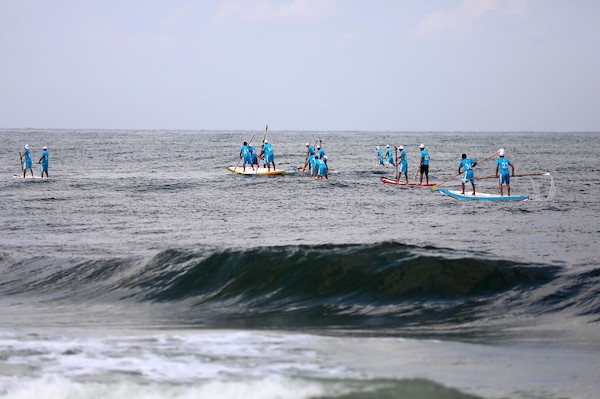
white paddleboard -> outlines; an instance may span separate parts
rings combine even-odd
[[[254,171],[250,166],[246,166],[245,171],[243,167],[239,166],[235,168],[231,166],[227,166],[227,169],[231,172],[238,174],[251,175],[280,175],[286,172],[284,169],[270,169],[262,167],[256,167],[255,165]]]
[[[510,196],[506,195],[502,196],[498,194],[482,193],[476,191],[476,195],[472,195],[472,191],[468,190],[465,190],[465,194],[462,194],[461,191],[455,190],[448,190],[444,188],[439,188],[439,191],[444,194],[458,199],[469,200],[499,201],[522,201],[527,199],[530,197],[527,195],[517,195],[519,196],[512,195]]]
[[[13,178],[18,179],[26,179],[24,180],[33,179],[42,179],[42,177],[38,175],[36,175],[33,177],[29,173],[24,177],[21,175],[13,174]],[[46,179],[45,177],[44,179]]]

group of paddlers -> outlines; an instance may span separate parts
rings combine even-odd
[[[396,172],[396,181],[400,183],[401,176],[404,174],[406,180],[406,184],[408,184],[408,164],[407,153],[402,145],[395,147],[395,157],[390,145],[386,145],[385,155],[387,163],[397,167]],[[425,176],[427,186],[429,183],[429,154],[424,144],[420,144],[419,148],[420,152],[420,160],[419,167],[415,176],[420,175],[420,184],[423,184],[423,176]],[[378,165],[383,166],[384,164],[384,156],[379,146],[375,146],[378,160]]]
[[[318,178],[328,178],[328,172],[327,157],[322,147],[322,140],[317,140],[314,146],[307,142],[306,144],[307,150],[305,158],[305,163],[301,169],[302,173],[304,173],[307,169],[311,176]]]
[[[505,157],[505,149],[500,149],[494,154],[480,162],[481,163],[497,155],[500,156],[496,163],[495,177],[498,179],[500,195],[504,195],[503,185],[506,186],[508,196],[510,196],[510,176],[515,177],[515,172],[513,163]],[[386,145],[385,156],[386,162],[396,168],[396,182],[399,183],[404,173],[406,183],[408,186],[408,163],[406,151],[402,145],[395,148],[395,157],[390,145]],[[465,174],[462,180],[461,186],[463,196],[465,193],[465,184],[470,182],[473,190],[471,194],[476,195],[474,170],[473,169],[478,163],[475,159],[468,158],[466,154],[462,154],[457,174],[441,183],[435,185],[438,186],[458,176],[464,172]],[[424,144],[420,144],[419,148],[420,152],[420,160],[419,167],[415,176],[420,175],[420,180],[419,184],[423,184],[423,174],[426,178],[426,185],[429,185],[429,163],[430,159],[428,151]],[[379,166],[384,166],[384,156],[379,146],[375,146]]]
[[[26,175],[28,169],[31,173],[31,177],[36,177],[34,176],[33,167],[32,154],[28,144],[25,144],[23,151],[19,152],[21,167],[23,174],[24,179]],[[49,154],[46,146],[43,146],[41,153],[41,157],[39,158],[38,163],[40,166],[41,177],[43,178],[44,176],[48,177],[48,170]]]
[[[247,143],[245,140],[240,150],[240,158],[238,161],[238,165],[243,159],[243,170],[245,173],[246,165],[250,165],[252,170],[258,169],[260,160],[263,160],[263,167],[270,171],[272,166],[274,172],[276,169],[274,158],[274,152],[271,142],[270,144],[266,138],[268,128],[267,124],[263,137],[260,151],[258,154],[252,144],[252,140],[255,136],[255,132]]]

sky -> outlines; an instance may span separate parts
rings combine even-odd
[[[357,131],[600,131],[600,0],[125,0],[0,0],[0,128],[84,129],[261,130],[267,123],[270,130]]]

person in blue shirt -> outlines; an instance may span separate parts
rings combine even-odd
[[[317,163],[318,159],[318,155],[314,154],[316,155],[312,155],[309,157],[309,161],[311,166],[310,172],[312,177],[313,176],[316,176],[317,172],[318,172],[317,167],[318,169]]]
[[[408,186],[408,166],[407,155],[405,151],[403,146],[399,146],[397,149],[401,151],[398,153],[398,157],[396,161],[396,163],[398,166],[398,172],[396,181],[399,182],[402,175],[403,174],[405,175],[406,179],[406,183]]]
[[[379,147],[380,146],[376,146],[376,153],[378,160],[378,165],[380,166],[384,166],[383,155]]]
[[[243,159],[243,170],[245,173],[246,164],[249,164],[252,168],[254,171],[254,167],[252,163],[252,155],[250,147],[249,147],[247,142],[244,141],[242,146],[240,150],[240,159],[244,158]]]
[[[388,164],[390,164],[393,166],[395,166],[393,155],[392,151],[389,145],[386,145],[386,155]]]
[[[499,177],[499,188],[501,196],[503,196],[503,184],[506,184],[508,197],[510,195],[510,178],[511,174],[509,171],[509,166],[512,170],[512,175],[514,178],[514,166],[512,162],[504,157],[505,153],[504,149],[500,149],[499,154],[500,157],[497,162],[496,171],[496,177]]]
[[[46,174],[46,178],[48,178],[48,168],[49,156],[46,145],[45,147],[44,145],[42,153],[41,151],[41,156],[38,162],[38,163],[42,165],[40,167],[41,173],[41,177],[43,178],[44,177],[44,173]]]
[[[268,141],[269,140],[265,140],[264,143],[263,149],[264,161],[269,171],[270,171],[270,167],[272,163],[273,166],[273,170],[276,170],[274,159],[274,152],[272,146]]]
[[[326,160],[321,157],[317,156],[315,160],[315,170],[317,171],[315,175],[315,178],[323,178],[328,179],[328,169],[327,165],[325,161]]]
[[[427,150],[424,145],[425,144],[421,144],[419,147],[421,151],[420,152],[420,163],[419,167],[420,179],[419,185],[423,183],[423,174],[425,174],[426,178],[426,184],[429,184],[428,180],[429,164],[429,154]]]
[[[23,178],[27,177],[26,176],[26,171],[29,170],[31,171],[31,176],[34,177],[31,155],[28,144],[24,145],[24,150],[22,154],[20,152],[20,160],[22,165],[23,173]]]
[[[256,165],[257,169],[259,166],[259,157],[258,157],[254,147],[253,147],[250,142],[248,145],[249,152],[250,150],[251,161],[251,165]]]
[[[319,157],[319,159],[324,162],[326,162],[325,158],[324,158],[326,154],[324,150],[322,149],[320,145],[317,146],[317,150]]]
[[[304,167],[303,166],[303,171],[305,170],[308,165],[309,172],[313,171],[312,170],[312,159],[314,158],[315,154],[315,148],[307,142],[306,144],[307,150]]]
[[[465,175],[462,181],[462,194],[465,195],[465,184],[470,181],[472,185],[473,191],[472,195],[476,195],[476,191],[474,181],[474,174],[473,167],[477,165],[477,161],[467,158],[466,154],[462,154],[462,159],[459,165],[458,170],[458,174],[462,173],[461,168],[465,170]]]

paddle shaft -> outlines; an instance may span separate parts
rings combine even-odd
[[[268,127],[268,125],[266,125],[265,130],[262,141],[261,152],[258,157],[258,159],[262,159],[263,157],[264,150],[264,146],[266,138]],[[256,173],[258,173],[258,164],[257,167]],[[260,162],[259,160],[258,162]]]
[[[400,176],[399,174],[397,164],[398,166],[398,147],[394,146],[395,150],[395,165],[394,165],[396,172],[396,181],[399,182]]]
[[[541,176],[548,175],[547,171],[546,173],[536,173],[520,174],[516,174],[510,176],[512,177],[522,177],[537,176]],[[492,175],[494,176],[489,176],[477,178],[474,178],[474,180],[483,180],[488,179],[497,178],[500,176]]]

